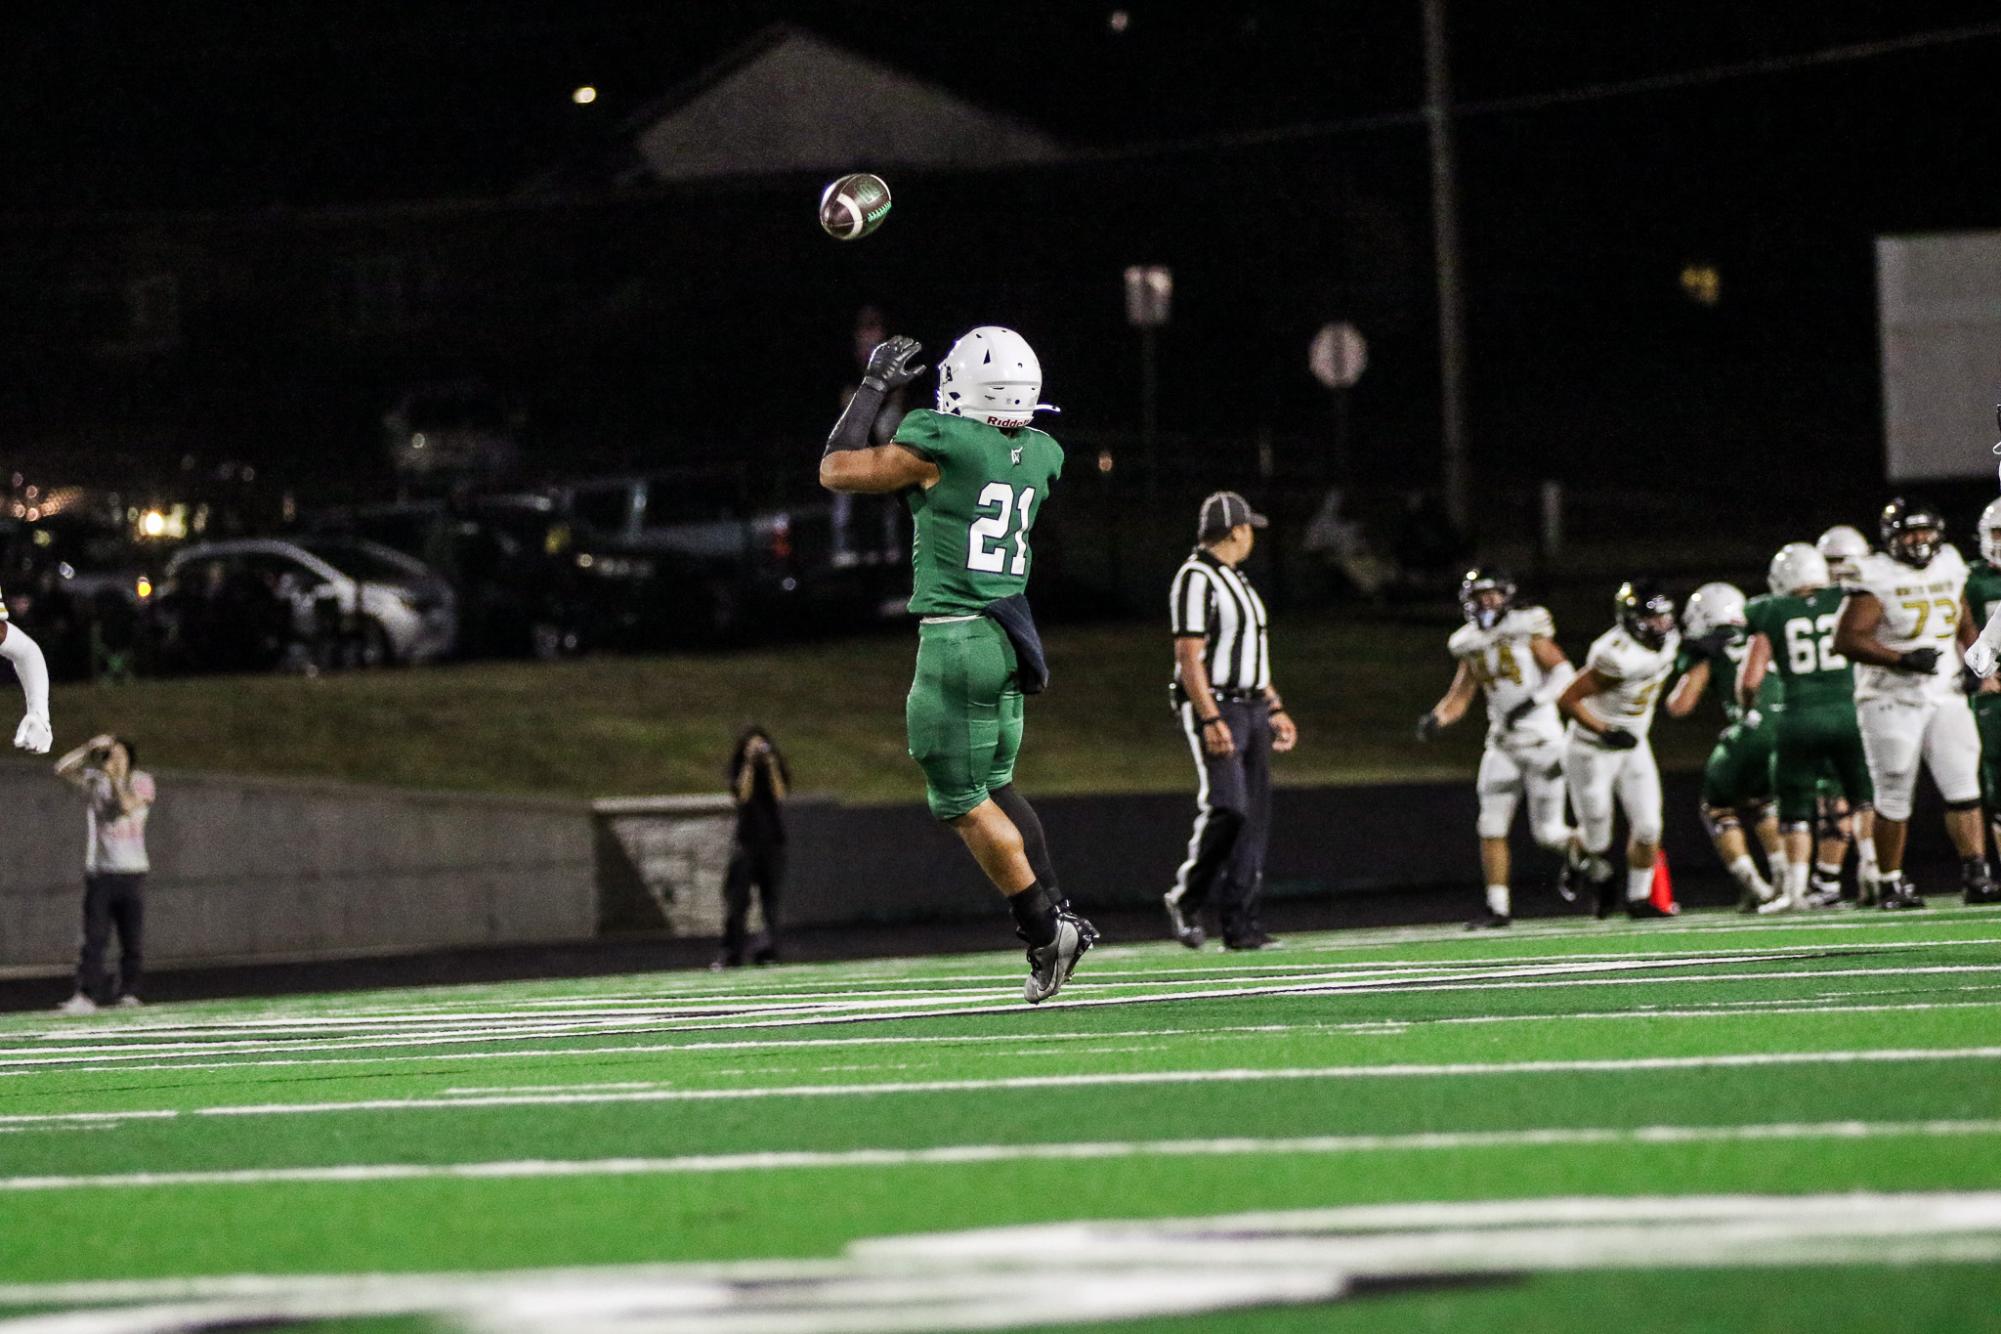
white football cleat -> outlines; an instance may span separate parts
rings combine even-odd
[[[59,1012],[66,1015],[77,1016],[91,1015],[98,1012],[99,1006],[89,997],[79,992],[73,995],[56,1007]]]

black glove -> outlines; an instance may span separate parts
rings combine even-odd
[[[1631,750],[1638,746],[1639,738],[1632,733],[1616,729],[1609,729],[1599,735],[1598,739],[1607,749],[1622,750]]]
[[[1934,674],[1941,656],[1940,650],[1933,647],[1925,647],[1904,652],[1899,655],[1896,665],[1897,670],[1924,675]]]
[[[862,383],[883,393],[912,382],[926,370],[926,366],[909,364],[922,349],[921,343],[907,336],[896,335],[875,346],[869,357]]]
[[[1504,727],[1513,728],[1538,707],[1538,701],[1531,696],[1511,707],[1503,716]]]
[[[1968,667],[1962,666],[1958,674],[1958,689],[1964,694],[1970,697],[1979,693],[1984,681]]]
[[[1697,659],[1713,661],[1725,655],[1725,650],[1732,639],[1729,630],[1718,630],[1699,638],[1687,640],[1684,645]]]
[[[863,378],[828,438],[823,454],[868,448],[872,445],[875,426],[889,390],[909,383],[926,370],[924,366],[909,366],[909,361],[922,349],[919,341],[898,334],[878,344],[871,352]]]
[[[1435,738],[1442,725],[1434,712],[1428,712],[1419,719],[1415,729],[1417,739],[1422,742],[1428,742]]]

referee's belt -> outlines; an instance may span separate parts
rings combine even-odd
[[[1253,689],[1212,689],[1211,693],[1218,702],[1249,703],[1263,700],[1263,691]]]

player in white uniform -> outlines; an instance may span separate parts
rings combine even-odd
[[[1511,921],[1509,832],[1524,795],[1527,799],[1531,832],[1539,846],[1575,856],[1575,835],[1566,820],[1560,722],[1553,703],[1576,673],[1556,641],[1551,615],[1541,606],[1516,606],[1516,586],[1503,571],[1476,568],[1465,575],[1458,594],[1466,622],[1449,637],[1447,649],[1458,665],[1447,693],[1418,722],[1419,739],[1427,740],[1465,716],[1476,693],[1485,693],[1488,731],[1476,782],[1479,802],[1477,825],[1488,912],[1468,924],[1470,929],[1507,927]]]
[[[11,665],[24,694],[25,711],[14,738],[16,748],[36,754],[47,754],[52,744],[52,729],[49,712],[49,679],[44,656],[36,642],[23,629],[9,624],[4,600],[0,600],[0,657]]]
[[[1970,899],[1980,901],[1994,890],[1986,866],[1978,771],[1980,752],[1976,724],[1960,682],[1958,649],[1973,642],[1973,629],[1961,616],[1967,567],[1956,548],[1943,542],[1944,524],[1935,510],[1899,498],[1885,508],[1881,521],[1882,552],[1866,557],[1850,582],[1834,631],[1834,648],[1855,662],[1857,713],[1870,775],[1876,789],[1876,848],[1881,878],[1878,904],[1887,910],[1925,906],[1901,869],[1920,761],[1928,768],[1946,804],[1946,827],[1962,865],[1962,884]]]
[[[1558,707],[1570,721],[1565,750],[1565,768],[1571,802],[1577,812],[1584,852],[1603,863],[1611,846],[1615,799],[1630,825],[1624,907],[1632,917],[1667,916],[1650,901],[1663,820],[1661,780],[1648,736],[1661,691],[1672,672],[1680,645],[1674,601],[1649,580],[1623,584],[1615,598],[1617,624],[1592,643],[1584,669],[1559,696]],[[1596,915],[1606,917],[1617,905],[1616,878],[1607,864],[1596,878]]]

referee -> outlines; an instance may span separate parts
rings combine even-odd
[[[1198,517],[1198,545],[1176,573],[1170,595],[1175,658],[1173,699],[1197,765],[1197,814],[1186,857],[1164,899],[1172,934],[1188,948],[1199,948],[1207,938],[1200,923],[1204,909],[1214,900],[1227,949],[1261,949],[1277,943],[1261,927],[1258,912],[1270,826],[1270,753],[1291,751],[1298,734],[1271,682],[1266,608],[1240,567],[1252,552],[1256,532],[1269,524],[1238,492],[1220,491],[1204,500]]]

